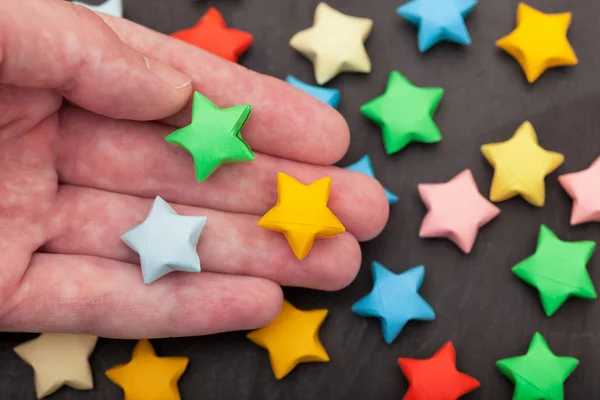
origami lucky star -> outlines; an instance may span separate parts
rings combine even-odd
[[[144,282],[148,284],[173,271],[200,272],[200,263],[196,248],[201,233],[205,225],[207,217],[201,216],[184,216],[177,214],[173,208],[159,196],[154,200],[150,212],[144,222],[134,227],[120,237],[126,245],[139,254]]]
[[[424,52],[440,41],[451,41],[459,44],[468,45],[471,43],[471,39],[463,19],[471,12],[473,7],[477,4],[477,0],[412,0],[397,9],[398,14],[413,24],[418,26],[419,31],[418,42],[419,51]]]
[[[189,361],[188,357],[157,357],[155,351],[148,340],[142,339],[135,346],[131,361],[125,364],[115,366],[106,371],[106,376],[115,384],[123,389],[126,400],[180,400],[180,396],[177,383],[180,378],[185,371]]]
[[[329,312],[325,309],[301,311],[284,299],[281,311],[277,318],[264,327],[253,331],[247,334],[248,339],[268,351],[273,372],[276,379],[281,379],[291,372],[298,364],[312,362],[328,362],[330,359],[319,339],[318,334],[320,327]]]
[[[558,178],[560,183],[565,190],[573,199],[573,207],[570,222],[572,226],[586,222],[600,222],[600,187],[598,183],[600,182],[600,156],[586,169],[578,172],[562,175]]]
[[[44,333],[34,339],[14,347],[16,354],[34,369],[36,395],[38,399],[45,397],[55,392],[64,385],[80,390],[93,388],[93,379],[91,370],[88,360],[96,345],[98,338],[95,336],[80,334]]]
[[[83,2],[78,1],[74,1],[71,3],[83,6],[97,12],[101,12],[107,14],[117,17],[123,17],[123,5],[122,0],[106,0],[103,4],[96,6],[91,5]]]
[[[586,268],[587,264],[593,253],[596,245],[593,241],[568,242],[560,240],[546,225],[541,225],[538,240],[537,248],[534,254],[519,263],[512,269],[515,275],[538,289],[543,307],[547,316],[552,316],[570,295],[588,299],[595,299],[597,295],[593,284]]]
[[[371,19],[348,16],[336,10],[324,3],[319,3],[316,8],[313,26],[297,33],[290,39],[290,46],[311,60],[314,64],[315,78],[319,85],[324,84],[340,73],[348,71],[366,73],[371,71],[371,63],[364,44],[371,31],[373,23]]]
[[[441,141],[442,136],[433,119],[433,115],[437,109],[443,95],[443,88],[427,88],[414,86],[409,80],[397,71],[393,71],[390,75],[385,93],[378,97],[362,105],[360,109],[363,114],[378,125],[382,131],[384,144],[387,154],[392,154],[402,149],[411,142],[432,143]]]
[[[517,27],[508,35],[498,40],[496,45],[511,55],[521,66],[529,83],[533,83],[546,69],[554,67],[574,65],[579,62],[567,38],[567,32],[571,22],[571,13],[546,14],[520,2],[517,12]]]
[[[496,365],[503,374],[514,383],[515,389],[512,400],[564,400],[563,384],[580,362],[575,358],[571,357],[557,356],[550,350],[546,341],[541,334],[536,332],[534,335],[526,355],[499,360]]]
[[[344,232],[345,228],[327,206],[330,193],[331,181],[329,177],[317,180],[309,185],[304,185],[292,177],[283,173],[278,173],[278,199],[277,204],[262,217],[259,222],[260,227],[282,233],[288,242],[297,258],[301,260],[309,253],[315,239],[327,238],[335,236]]]
[[[367,175],[375,179],[375,177],[371,161],[369,155],[365,155],[359,160],[353,164],[349,165],[345,169],[356,172],[362,173]],[[386,189],[384,188],[385,193],[388,200],[389,204],[394,204],[398,201],[398,197]]]
[[[293,86],[318,99],[324,102],[334,108],[338,108],[340,101],[340,91],[337,89],[329,88],[325,88],[309,85],[290,75],[287,75],[286,82]]]
[[[482,154],[495,169],[490,195],[490,199],[495,202],[503,201],[519,195],[531,204],[541,208],[545,202],[545,190],[544,177],[558,168],[564,162],[564,156],[559,153],[545,150],[539,145],[535,131],[531,123],[527,120],[517,130],[511,139],[504,142],[486,144],[481,147]]]
[[[464,253],[469,254],[474,244],[479,228],[485,225],[498,215],[500,210],[480,194],[470,169],[466,169],[448,182],[439,184],[419,184],[418,189],[420,195],[428,210],[422,223],[419,234],[420,238],[446,237],[457,245]]]
[[[254,160],[254,155],[248,144],[241,138],[241,130],[251,114],[251,105],[244,105],[221,109],[199,93],[194,93],[191,124],[172,133],[165,138],[167,142],[180,146],[191,154],[194,160],[195,171],[198,182],[202,182],[207,178],[218,168],[226,163],[234,163]]]
[[[372,263],[372,271],[374,285],[372,291],[366,296],[354,303],[352,310],[356,315],[367,317],[378,317],[381,321],[381,326],[385,342],[389,345],[395,339],[409,320],[414,320],[430,321],[435,319],[435,313],[428,303],[417,293],[421,286],[425,272],[424,266],[418,266],[410,269],[400,274],[395,274],[376,261]]]
[[[404,396],[403,400],[455,400],[462,396],[475,390],[480,386],[479,381],[466,374],[459,372],[456,367],[456,356],[454,347],[452,342],[448,342],[435,353],[433,357],[425,360],[406,358],[398,358],[399,365],[410,384],[409,390]]]
[[[216,8],[211,7],[198,22],[193,28],[182,30],[171,34],[171,36],[210,52],[225,59],[233,62],[237,62],[240,56],[246,51],[253,41],[253,36],[247,32],[235,29],[228,28],[223,17]]]

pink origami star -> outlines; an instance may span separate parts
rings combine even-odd
[[[560,183],[564,189],[573,199],[573,207],[570,222],[572,226],[586,222],[600,222],[600,185],[597,184],[600,182],[600,155],[588,168],[578,172],[562,175],[558,178]]]
[[[479,228],[485,225],[498,215],[500,210],[483,196],[480,193],[471,171],[466,169],[446,183],[436,184],[419,184],[418,188],[420,196],[428,210],[423,220],[419,234],[420,238],[446,237],[453,242],[466,254],[470,253],[475,241]]]

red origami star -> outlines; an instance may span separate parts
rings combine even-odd
[[[421,360],[406,358],[398,358],[399,365],[410,384],[409,389],[402,400],[456,400],[460,397],[474,390],[480,386],[480,382],[466,374],[459,372],[456,368],[456,355],[452,342],[447,342],[442,348],[435,353],[433,357],[425,360]]]
[[[240,30],[228,28],[223,17],[216,8],[211,7],[198,22],[193,28],[183,30],[173,33],[171,36],[208,51],[232,62],[237,62],[240,55],[244,53],[253,41],[253,36],[246,32]]]

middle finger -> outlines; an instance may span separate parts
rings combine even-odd
[[[359,240],[369,240],[381,232],[388,218],[389,208],[383,189],[377,181],[365,175],[334,167],[310,165],[257,153],[255,161],[225,165],[200,184],[195,180],[192,157],[183,150],[166,142],[164,137],[172,132],[172,128],[156,123],[113,120],[93,114],[77,108],[66,108],[61,115],[61,140],[58,152],[57,171],[61,182],[149,198],[159,195],[171,202],[237,213],[261,215],[274,206],[277,200],[277,172],[284,172],[307,184],[327,176],[333,178],[329,206],[349,231]]]
[[[354,278],[360,266],[361,260],[360,246],[354,237],[347,232],[325,240],[316,240],[313,248],[307,257],[301,261],[296,258],[282,235],[259,227],[257,216],[229,213],[195,207],[172,204],[179,214],[186,215],[207,216],[207,222],[203,230],[197,247],[202,270],[230,274],[262,277],[287,286],[298,286],[326,290],[338,290],[349,284]],[[43,246],[44,252],[96,256],[131,263],[139,263],[139,256],[125,245],[119,238],[122,234],[145,219],[151,207],[152,200],[98,190],[61,184],[57,196],[53,224],[54,238]]]

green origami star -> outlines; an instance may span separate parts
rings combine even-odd
[[[591,241],[570,242],[562,241],[545,225],[541,224],[536,252],[513,267],[512,271],[521,279],[538,289],[543,307],[547,316],[553,315],[569,296],[575,296],[594,300],[597,296],[593,283],[587,271],[586,266],[595,248],[595,242]]]
[[[574,357],[557,357],[550,350],[546,341],[540,333],[535,333],[526,355],[499,360],[496,365],[502,373],[516,385],[512,400],[564,400],[563,385],[564,381],[568,378],[580,362]]]
[[[226,163],[234,163],[254,160],[253,152],[241,136],[241,130],[250,115],[251,105],[244,105],[221,109],[199,93],[195,91],[192,108],[192,120],[191,124],[174,132],[166,137],[166,141],[179,146],[191,153],[194,161],[196,179],[201,182],[210,176],[217,168]]]
[[[384,144],[387,154],[392,154],[402,149],[411,142],[432,143],[441,141],[442,136],[433,119],[433,115],[437,109],[443,95],[443,88],[424,88],[415,86],[405,77],[397,71],[393,71],[390,75],[385,93],[361,106],[361,112],[379,126],[382,130]]]

